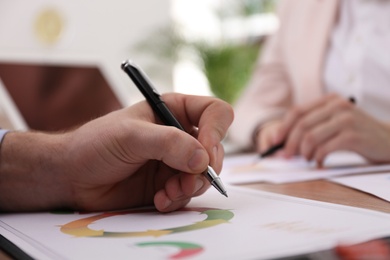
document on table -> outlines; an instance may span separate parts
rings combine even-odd
[[[258,154],[249,154],[229,156],[225,158],[221,176],[224,182],[232,184],[240,184],[258,182],[285,183],[321,179],[351,174],[381,172],[390,171],[390,164],[378,165],[371,165],[358,155],[354,153],[344,152],[338,152],[332,154],[327,157],[324,163],[324,167],[320,169],[316,166],[315,162],[309,162],[301,157],[295,157],[291,159],[287,159],[279,157],[272,157],[261,159]]]
[[[331,181],[350,187],[357,189],[376,196],[390,202],[390,173],[386,173],[368,174],[362,175],[350,176],[330,178]]]
[[[163,214],[149,208],[112,212],[78,213],[53,212],[41,213],[0,214],[0,233],[33,257],[39,259],[196,259],[270,259],[329,249],[340,243],[356,243],[390,235],[390,227],[389,214],[373,211],[297,198],[235,187],[227,186],[229,198],[225,198],[213,189],[209,189],[205,194],[192,200],[186,208],[175,212]]]

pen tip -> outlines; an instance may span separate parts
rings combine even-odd
[[[223,195],[228,198],[228,196],[226,192],[224,192]]]

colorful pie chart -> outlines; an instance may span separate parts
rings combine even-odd
[[[156,212],[156,209],[144,209],[132,210],[117,212],[112,212],[102,213],[92,216],[76,220],[60,226],[60,232],[77,237],[148,237],[146,236],[154,237],[158,237],[171,234],[202,229],[211,227],[226,223],[234,217],[233,211],[213,208],[184,208],[179,211],[191,211],[206,215],[206,219],[188,225],[155,230],[134,231],[114,232],[103,230],[95,230],[90,228],[89,225],[94,223],[97,221],[111,217],[128,214],[133,214],[151,212]]]

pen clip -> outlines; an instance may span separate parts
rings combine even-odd
[[[133,81],[134,83],[141,92],[145,97],[151,104],[154,104],[162,102],[160,93],[159,93],[143,71],[134,63],[130,60],[127,60],[122,63],[121,67],[128,75]]]
[[[146,81],[146,82],[150,87],[154,94],[158,97],[160,97],[161,96],[159,92],[158,92],[154,86],[148,78],[146,74],[139,68],[137,68],[138,72],[144,77],[140,78],[145,81]]]

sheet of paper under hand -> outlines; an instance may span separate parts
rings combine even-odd
[[[388,214],[333,204],[319,202],[235,187],[229,187],[229,198],[222,197],[215,189],[210,189],[203,195],[192,200],[186,208],[175,212],[163,214],[149,208],[132,209],[114,212],[75,213],[71,212],[26,213],[16,214],[0,214],[0,233],[36,259],[201,259],[269,259],[302,254],[330,249],[341,243],[356,243],[390,235],[390,223]]]

